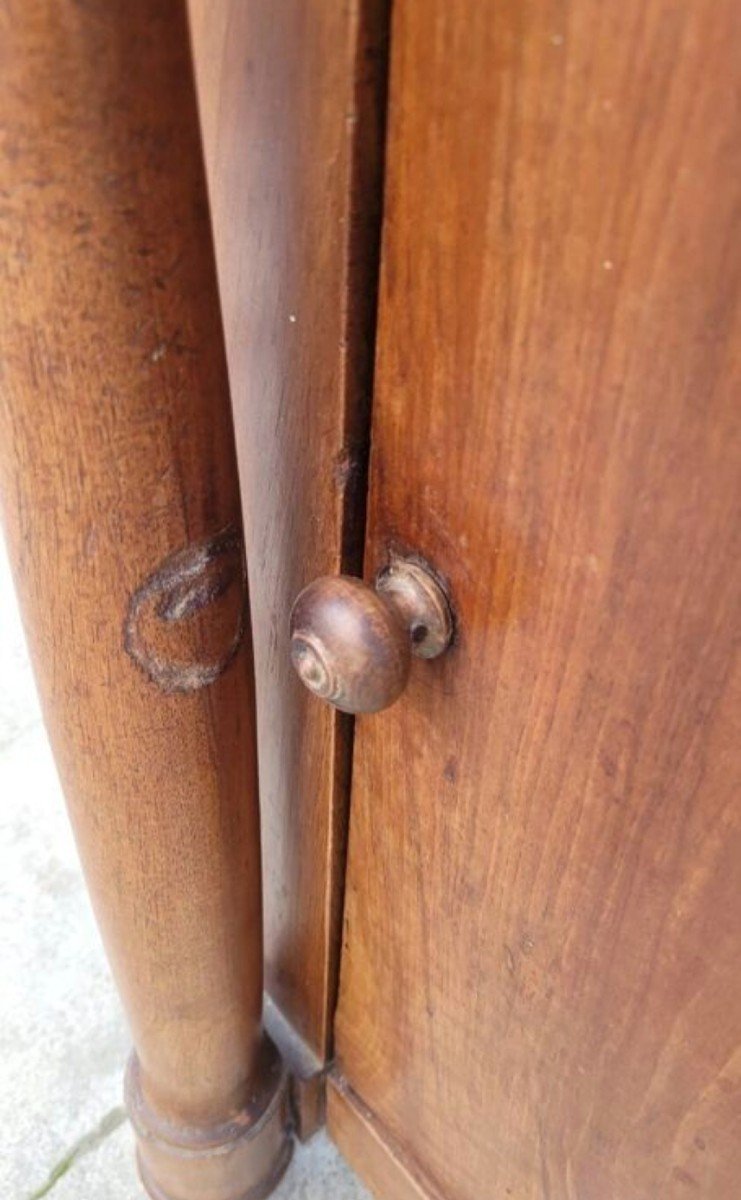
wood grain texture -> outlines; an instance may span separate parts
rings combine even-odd
[[[356,724],[346,923],[337,1032],[340,1069],[362,1100],[451,1200],[683,1200],[736,1200],[741,1176],[741,681],[736,654],[741,594],[741,236],[741,26],[733,0],[674,2],[400,0],[394,7],[386,198],[367,574],[384,560],[389,541],[419,551],[448,577],[459,620],[458,644],[446,658],[418,669],[396,707]]]
[[[311,1050],[323,1060],[328,1050],[335,992],[344,861],[350,723],[322,708],[305,693],[291,668],[288,641],[289,610],[300,589],[316,576],[361,568],[371,341],[374,326],[387,0],[355,0],[345,5],[315,0],[188,0],[236,431],[251,593],[258,702],[259,758],[265,873],[267,984],[270,994]]]
[[[453,632],[452,614],[448,599],[438,580],[419,561],[397,558],[386,565],[371,584],[347,575],[322,577],[311,582],[297,597],[290,614],[291,658],[301,682],[321,700],[349,713],[374,713],[397,701],[406,685],[413,657],[436,658],[449,647]]]
[[[416,1166],[407,1160],[399,1146],[390,1144],[386,1131],[380,1128],[371,1113],[340,1077],[330,1075],[327,1082],[327,1131],[347,1161],[379,1200],[443,1200],[427,1180],[422,1179]]]
[[[415,1164],[410,1163],[398,1145],[392,1146],[384,1129],[380,1129],[374,1117],[343,1079],[331,1074],[327,1080],[327,1131],[350,1165],[380,1200],[443,1200],[429,1182],[421,1177]]]
[[[376,712],[397,700],[408,680],[412,655],[410,634],[392,605],[370,585],[357,578],[342,575],[319,578],[303,589],[293,605],[290,624],[292,661],[301,680],[319,699],[349,713]]]
[[[0,486],[4,523],[47,724],[100,928],[132,1029],[137,1054],[129,1078],[130,1110],[141,1136],[140,1151],[157,1196],[231,1200],[269,1175],[286,1146],[280,1105],[243,1155],[253,1124],[279,1085],[261,1033],[262,977],[260,852],[253,687],[235,453],[185,14],[179,0],[30,0],[2,5],[2,307],[3,381],[0,402]]]

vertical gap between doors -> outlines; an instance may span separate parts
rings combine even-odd
[[[354,35],[356,52],[352,110],[345,116],[350,149],[350,202],[344,295],[346,339],[343,362],[345,401],[344,455],[342,468],[346,475],[342,517],[341,572],[362,576],[365,535],[383,207],[391,0],[358,0]],[[337,879],[330,890],[331,950],[328,971],[329,1058],[333,1053],[333,1023],[339,988],[354,741],[354,717],[337,712],[336,719],[332,854]]]

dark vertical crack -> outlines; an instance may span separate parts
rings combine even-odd
[[[383,207],[391,0],[360,0],[359,5],[352,122],[349,242],[347,252],[344,382],[345,391],[344,490],[342,521],[341,564],[343,573],[362,575],[366,523],[379,278]],[[336,713],[333,817],[336,872],[332,887],[332,920],[328,986],[329,1050],[332,1055],[333,1018],[338,998],[352,778],[354,718]]]

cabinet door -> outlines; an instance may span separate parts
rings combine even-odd
[[[458,622],[456,645],[444,659],[416,665],[409,688],[394,708],[356,721],[346,914],[336,1039],[339,1067],[329,1113],[334,1135],[387,1200],[434,1194],[453,1200],[737,1200],[741,1187],[741,676],[736,657],[741,593],[741,25],[737,0],[397,0],[392,25],[389,131],[366,575],[396,546],[421,554],[448,580]]]

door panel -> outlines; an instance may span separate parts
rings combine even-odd
[[[390,546],[421,553],[448,579],[458,621],[457,645],[437,663],[417,663],[408,691],[394,708],[356,722],[346,921],[337,1028],[338,1069],[376,1121],[449,1200],[682,1200],[736,1200],[741,1176],[741,676],[735,656],[741,595],[741,305],[741,25],[735,0],[549,0],[399,0],[394,9],[386,193],[366,577],[384,562]]]
[[[348,720],[312,703],[291,670],[286,644],[289,608],[297,592],[315,575],[359,568],[365,500],[368,414],[380,211],[387,0],[356,0],[339,6],[301,0],[188,0],[236,434],[254,636],[264,874],[267,990],[318,1059],[327,1056],[334,1000],[345,853],[346,810],[351,730]]]

